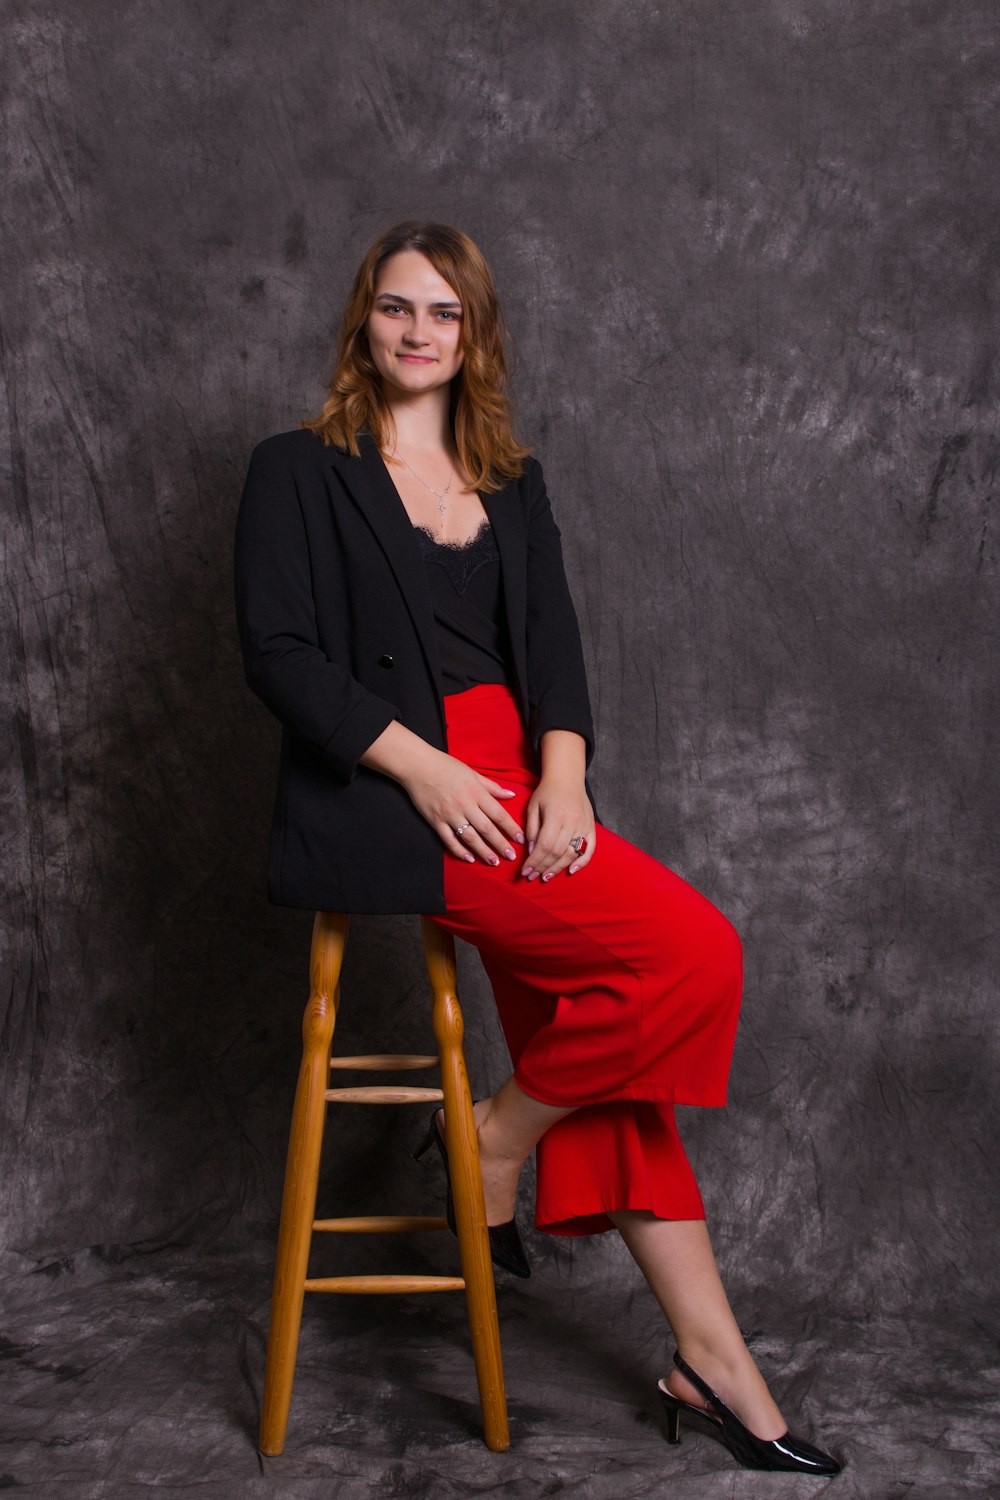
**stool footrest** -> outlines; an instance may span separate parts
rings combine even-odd
[[[436,1067],[440,1061],[437,1055],[396,1054],[373,1054],[365,1055],[332,1057],[330,1063],[331,1069],[346,1069],[399,1071]]]
[[[381,1215],[318,1219],[313,1222],[313,1231],[357,1233],[372,1232],[385,1232],[396,1233],[430,1231],[448,1228],[447,1218],[427,1216]]]
[[[305,1291],[356,1294],[391,1294],[436,1291],[456,1291],[465,1289],[465,1280],[460,1277],[421,1275],[358,1275],[338,1277],[307,1279],[304,1283]]]
[[[394,1086],[362,1087],[330,1089],[324,1092],[325,1099],[330,1102],[370,1104],[387,1104],[424,1103],[443,1100],[444,1095],[441,1089]]]

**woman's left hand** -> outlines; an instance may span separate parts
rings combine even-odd
[[[527,805],[524,826],[528,852],[521,874],[530,880],[539,878],[546,883],[568,867],[571,875],[583,869],[593,856],[595,845],[595,826],[592,805],[579,778],[544,774]],[[578,838],[585,840],[579,854],[570,841]]]

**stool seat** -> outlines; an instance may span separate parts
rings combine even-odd
[[[464,1023],[457,995],[454,940],[427,917],[421,917],[424,957],[431,988],[436,1055],[384,1053],[331,1057],[348,923],[345,913],[315,913],[310,958],[310,995],[303,1019],[303,1053],[293,1109],[279,1232],[258,1449],[274,1457],[284,1449],[305,1292],[363,1295],[464,1291],[486,1444],[492,1451],[504,1451],[510,1444],[492,1266],[479,1163],[477,1137],[463,1048]],[[331,1218],[315,1218],[320,1161],[327,1105],[425,1104],[442,1100],[462,1276],[373,1274],[309,1278],[307,1268],[313,1233],[408,1233],[447,1230],[447,1220],[440,1216],[382,1214]],[[330,1070],[404,1072],[439,1067],[441,1088],[382,1085],[329,1088]]]

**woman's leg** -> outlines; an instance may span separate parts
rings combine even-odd
[[[704,1220],[665,1220],[645,1211],[611,1211],[609,1216],[646,1279],[668,1321],[682,1357],[715,1390],[758,1437],[770,1439],[782,1436],[788,1428],[741,1335],[721,1281]],[[512,1076],[492,1098],[477,1102],[475,1109],[488,1224],[499,1224],[513,1217],[519,1175],[527,1157],[546,1130],[573,1110],[544,1104],[523,1092]],[[675,1367],[666,1376],[665,1386],[673,1395],[700,1407],[704,1399]]]
[[[781,1437],[788,1428],[741,1335],[720,1279],[705,1221],[668,1221],[643,1212],[612,1212],[610,1216],[645,1277],[669,1323],[682,1357],[723,1399],[755,1435],[768,1440]],[[670,1393],[693,1405],[705,1406],[703,1399],[676,1368],[672,1368],[664,1383]]]
[[[571,1108],[547,1105],[523,1093],[512,1075],[495,1095],[474,1105],[488,1225],[499,1225],[513,1217],[520,1173],[529,1154],[541,1137],[553,1124],[573,1112]]]

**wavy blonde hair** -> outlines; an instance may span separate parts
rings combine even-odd
[[[379,271],[391,256],[411,249],[423,254],[456,293],[462,304],[462,365],[451,383],[451,421],[459,460],[478,491],[493,492],[520,475],[529,448],[519,443],[513,435],[506,347],[510,341],[487,262],[471,238],[456,228],[437,222],[404,222],[384,232],[368,250],[357,272],[341,321],[333,373],[321,413],[298,424],[358,457],[358,434],[366,428],[383,451],[390,431],[390,416],[379,373],[368,348],[366,322],[373,306]]]

